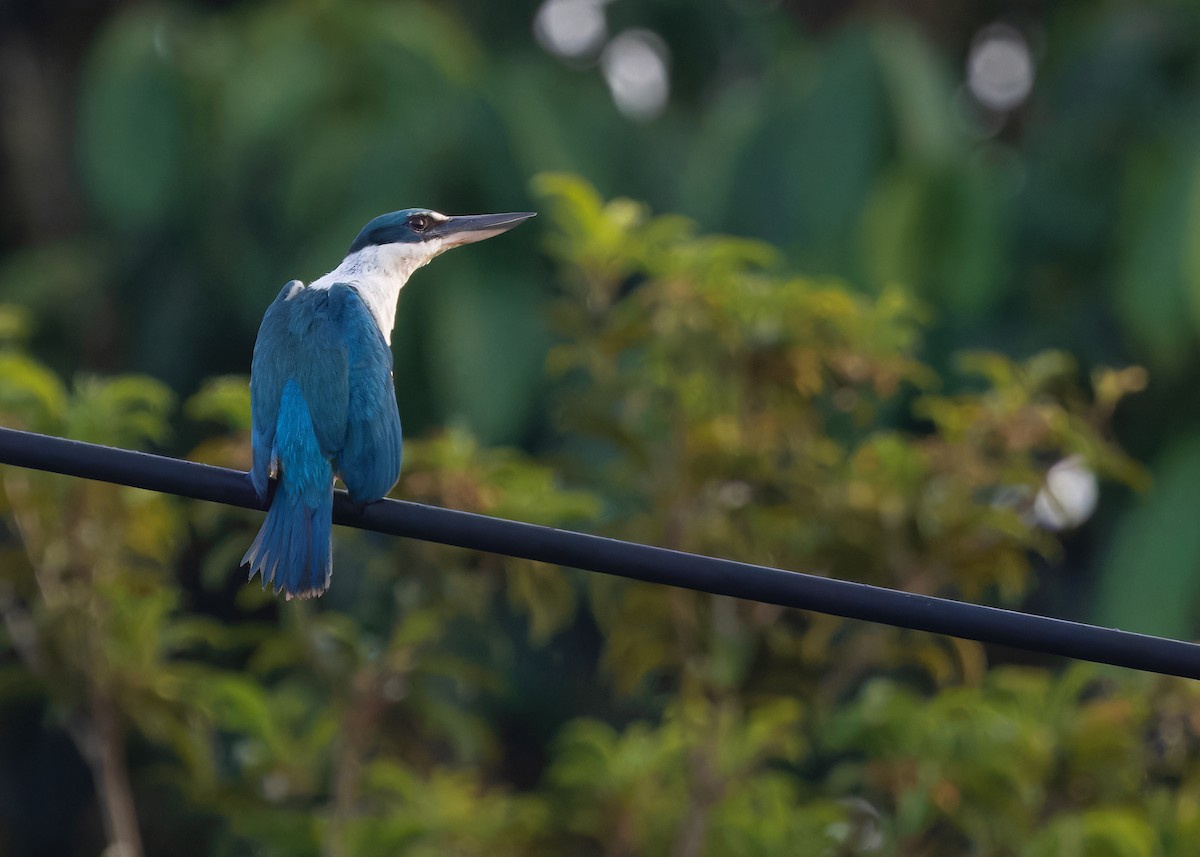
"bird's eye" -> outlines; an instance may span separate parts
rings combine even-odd
[[[424,215],[414,215],[408,218],[408,223],[411,229],[418,233],[423,233],[429,228],[432,222],[428,216]]]

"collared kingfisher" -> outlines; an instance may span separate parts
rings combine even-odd
[[[334,478],[339,476],[358,507],[383,498],[399,479],[402,447],[401,427],[393,382],[391,340],[399,293],[412,273],[448,249],[499,235],[533,216],[533,212],[452,216],[425,209],[407,209],[375,217],[360,232],[337,268],[307,285],[296,279],[288,282],[264,314],[254,349],[251,376],[252,466],[249,476],[261,501],[267,498],[269,478],[278,477],[278,484],[260,532],[241,561],[256,573],[289,599],[318,597],[327,589],[332,575],[331,522]]]

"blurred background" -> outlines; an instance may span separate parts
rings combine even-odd
[[[257,322],[284,281],[326,273],[371,216],[411,205],[458,213],[537,209],[543,216],[509,235],[442,257],[404,290],[393,344],[407,467],[397,496],[1172,636],[1196,636],[1200,590],[1200,348],[1200,8],[1187,2],[882,4],[780,0],[481,2],[20,2],[0,4],[0,409],[6,424],[247,468],[248,374]],[[0,851],[7,854],[674,854],[1200,854],[1200,720],[1192,685],[616,581],[339,530],[332,591],[317,604],[276,604],[235,569],[260,516],[5,469],[0,538]]]

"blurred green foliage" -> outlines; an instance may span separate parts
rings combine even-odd
[[[0,611],[14,655],[6,699],[38,700],[69,733],[91,767],[111,833],[158,788],[175,796],[171,811],[138,814],[148,853],[331,855],[755,854],[1160,853],[1189,838],[1191,781],[1200,770],[1190,685],[1076,667],[1060,675],[1032,667],[991,669],[981,645],[465,552],[339,530],[334,588],[317,604],[280,604],[233,572],[256,516],[112,486],[7,468],[0,479],[9,529]],[[561,289],[551,305],[559,340],[550,356],[561,441],[554,468],[512,448],[483,446],[461,427],[409,440],[400,497],[554,525],[600,527],[614,535],[928,592],[1015,604],[1031,590],[1032,557],[1060,549],[1029,511],[1049,463],[1075,453],[1098,472],[1135,482],[1141,471],[1103,437],[1112,410],[1140,375],[1101,370],[1085,385],[1066,356],[1046,352],[1023,362],[976,352],[963,362],[979,383],[955,395],[919,356],[928,310],[895,287],[869,298],[832,279],[791,275],[768,244],[700,233],[691,222],[624,199],[606,201],[582,180],[561,174],[539,177]],[[24,351],[22,315],[5,309],[0,399],[6,423],[130,446],[164,443],[174,422],[173,397],[157,382],[138,376],[82,377],[68,387]],[[184,404],[183,415],[205,427],[195,458],[244,468],[248,454],[246,378],[214,378]],[[224,593],[232,601],[223,616],[197,606]],[[204,830],[192,842],[177,841],[177,824]],[[905,411],[924,416],[924,429],[904,429]],[[194,583],[180,582],[180,562],[196,564]]]
[[[440,260],[405,290],[395,340],[397,385],[408,441],[401,497],[1184,637],[1198,628],[1200,540],[1189,516],[1200,505],[1197,184],[1200,6],[1183,3],[1059,3],[1002,14],[988,4],[600,3],[609,34],[649,28],[669,50],[670,99],[657,119],[632,122],[615,106],[596,53],[563,62],[532,39],[533,5],[445,2],[233,0],[121,4],[109,0],[50,15],[27,3],[0,12],[0,419],[7,425],[248,467],[246,371],[260,314],[283,282],[328,271],[368,217],[409,204],[462,212],[541,208],[551,219]],[[1187,685],[1075,666],[1061,674],[970,644],[339,531],[334,588],[319,604],[281,607],[231,574],[257,523],[254,516],[103,485],[9,470],[1,474],[0,603],[6,642],[0,674],[0,850],[17,854],[91,853],[128,837],[134,809],[146,853],[209,854],[1190,854],[1198,851],[1195,692]],[[1035,74],[1027,101],[989,110],[965,80],[974,49],[997,19],[1023,33]],[[1067,459],[1105,478],[1096,515],[1077,531],[1054,534],[1033,524],[1050,466]]]
[[[631,122],[615,107],[593,57],[563,64],[531,39],[532,7],[516,10],[482,2],[198,2],[104,6],[83,35],[31,16],[9,49],[44,74],[11,73],[13,138],[0,179],[18,201],[0,218],[15,234],[0,244],[0,294],[37,315],[35,352],[56,370],[148,371],[185,396],[211,374],[244,372],[261,309],[284,281],[329,270],[363,221],[382,211],[417,203],[458,211],[524,208],[528,176],[561,169],[586,176],[606,194],[632,196],[692,217],[705,228],[769,240],[797,270],[847,279],[876,294],[899,283],[936,310],[926,361],[943,374],[957,350],[982,346],[1025,357],[1047,348],[1064,349],[1083,365],[1144,364],[1157,381],[1118,422],[1127,446],[1161,475],[1194,435],[1197,374],[1196,150],[1197,8],[1179,3],[1062,4],[1000,20],[1023,30],[1033,65],[1033,93],[1013,110],[991,110],[971,97],[961,68],[995,11],[743,2],[599,4],[609,30],[652,28],[670,50],[671,99],[654,122]],[[409,289],[397,339],[397,375],[407,427],[416,434],[457,420],[487,443],[543,444],[547,439],[544,356],[554,343],[544,325],[546,266],[533,251],[536,231],[526,230],[441,261]],[[1197,549],[1187,527],[1152,533],[1110,502],[1080,555],[1104,554],[1103,573],[1087,579],[1078,611],[1128,628],[1181,632],[1195,627]],[[1133,598],[1159,550],[1169,552],[1172,566],[1150,598]],[[1196,480],[1181,480],[1173,508],[1200,504]],[[81,54],[70,62],[36,48],[47,38]],[[66,78],[77,88],[55,100],[37,86]]]

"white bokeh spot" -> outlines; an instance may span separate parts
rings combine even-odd
[[[605,0],[545,0],[536,13],[533,23],[534,34],[540,45],[549,52],[567,59],[577,59],[594,54],[603,43],[608,34],[604,8]]]
[[[1051,530],[1061,530],[1077,527],[1091,517],[1097,505],[1099,492],[1097,477],[1085,464],[1080,456],[1071,456],[1053,465],[1046,474],[1045,484],[1035,498],[1034,513],[1039,524]]]
[[[669,98],[668,50],[662,39],[650,30],[630,29],[616,36],[606,47],[601,57],[601,67],[618,109],[626,116],[643,121],[652,119],[662,112]]]
[[[966,65],[968,88],[979,103],[992,110],[1001,111],[1011,110],[1024,102],[1032,90],[1035,77],[1034,59],[1028,42],[1018,30],[1006,24],[992,24],[980,31],[972,43]]]

